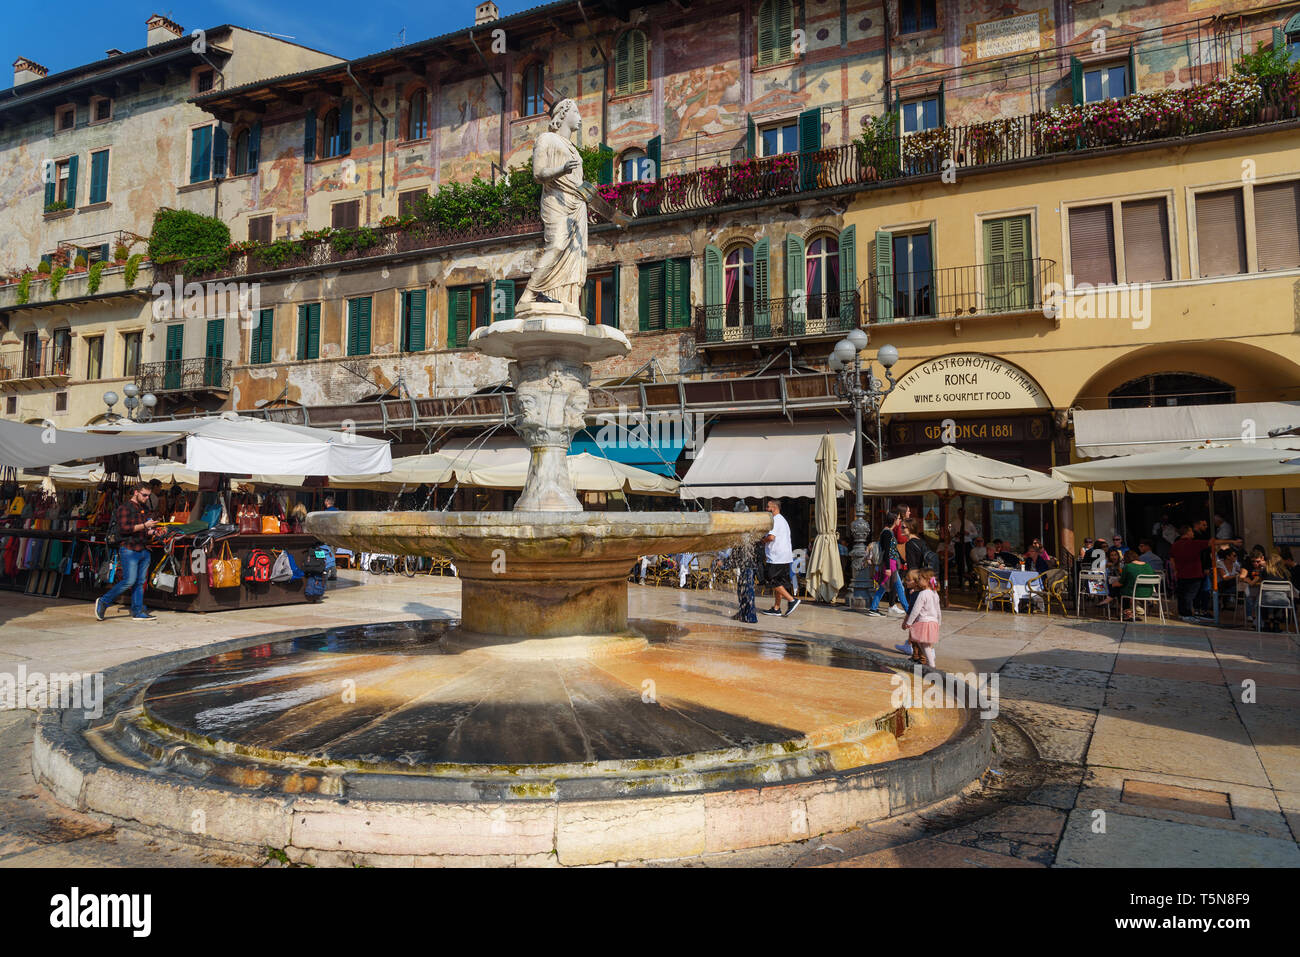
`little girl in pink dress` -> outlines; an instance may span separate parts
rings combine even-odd
[[[931,667],[935,666],[935,645],[939,639],[939,629],[941,621],[940,598],[937,590],[938,584],[933,569],[922,569],[922,577],[924,588],[918,594],[904,622],[909,634],[909,641],[913,648],[924,654],[925,663]]]

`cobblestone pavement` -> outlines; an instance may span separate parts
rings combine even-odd
[[[738,852],[704,862],[724,866],[969,866],[973,867],[1112,866],[1300,866],[1300,650],[1294,636],[1173,624],[1167,626],[954,610],[946,611],[937,664],[947,671],[997,674],[1000,697],[994,766],[982,781],[940,804],[863,829],[821,837],[777,851]],[[199,615],[160,612],[157,623],[134,623],[122,612],[96,623],[90,604],[6,595],[0,611],[0,672],[92,671],[155,654],[283,629],[458,615],[460,586],[454,579],[377,576],[345,570],[323,604]],[[0,712],[0,866],[277,866],[275,859],[242,857],[158,840],[66,810],[47,797],[29,773],[33,712]],[[859,646],[901,665],[899,621],[806,602],[790,618],[763,618],[753,627],[809,641]],[[630,613],[634,617],[717,623],[735,612],[733,594],[630,586]]]

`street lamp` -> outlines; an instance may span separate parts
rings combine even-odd
[[[137,421],[149,417],[157,403],[157,398],[151,393],[139,394],[139,388],[133,384],[128,384],[123,387],[124,398],[123,403],[127,410],[126,419]],[[119,395],[110,389],[102,395],[102,399],[107,407],[107,417],[113,420],[120,420],[125,417],[113,411],[114,407],[119,400]]]
[[[876,358],[882,365],[888,385],[875,377],[868,359],[866,387],[862,382],[862,353],[867,346],[868,336],[860,329],[853,329],[837,343],[828,358],[828,368],[837,374],[837,394],[852,404],[855,414],[854,450],[855,460],[855,517],[850,527],[853,543],[851,554],[854,587],[852,600],[865,599],[865,592],[860,580],[866,561],[867,543],[871,530],[866,517],[862,480],[862,428],[863,408],[868,409],[875,419],[877,432],[876,451],[877,462],[881,457],[881,429],[879,411],[884,399],[896,384],[890,369],[898,362],[898,350],[887,343],[877,351]]]

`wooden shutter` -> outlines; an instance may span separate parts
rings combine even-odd
[[[857,290],[856,267],[856,226],[850,225],[840,232],[838,239],[839,270],[840,316],[842,329],[847,330],[853,326],[856,312],[854,307]]]
[[[875,254],[875,277],[876,289],[874,317],[877,321],[892,321],[894,317],[893,293],[894,287],[892,244],[893,238],[891,232],[877,231],[874,238]]]
[[[598,185],[608,185],[614,183],[614,161],[615,155],[613,150],[602,142],[598,148],[599,167],[598,172]]]
[[[316,125],[316,116],[314,111],[308,110],[305,117],[304,140],[304,160],[309,163],[316,158],[316,142],[317,138]]]
[[[707,245],[704,251],[704,294],[706,341],[721,341],[725,307],[723,261],[721,250],[714,245]]]
[[[274,330],[274,310],[269,308],[261,310],[258,330],[260,334],[258,361],[262,363],[269,363],[273,360]]]
[[[44,207],[48,208],[49,205],[56,201],[56,192],[58,176],[58,166],[56,164],[52,166],[52,173],[50,181],[45,184],[44,201]]]
[[[631,44],[632,36],[637,31],[628,31],[619,39],[615,55],[614,77],[615,95],[626,95],[630,89],[630,70]]]
[[[1071,56],[1070,61],[1070,73],[1072,93],[1072,101],[1074,105],[1082,105],[1084,100],[1083,70],[1081,61],[1075,56]]]
[[[940,80],[937,96],[937,126],[942,127],[946,125],[945,92],[945,81]]]
[[[349,300],[348,345],[348,355],[353,356],[362,356],[370,354],[370,347],[371,299],[368,297]]]
[[[1160,282],[1171,280],[1170,244],[1166,200],[1159,198],[1125,202],[1121,206],[1125,268],[1125,282],[1130,283]]]
[[[807,287],[805,267],[806,250],[803,239],[797,235],[787,234],[784,244],[784,288],[787,301],[786,306],[787,321],[790,335],[804,335],[806,328],[806,321],[809,308],[808,298],[814,293]]]
[[[515,282],[511,280],[495,280],[492,287],[491,322],[513,319],[515,312]],[[497,307],[498,301],[503,305],[499,311]]]
[[[210,178],[211,144],[211,126],[205,126],[192,131],[190,183],[203,182]]]
[[[339,110],[339,151],[337,155],[345,156],[350,153],[352,138],[352,101],[345,97],[341,102]]]
[[[789,0],[772,0],[775,11],[776,46],[775,53],[777,62],[788,60],[791,56],[793,37],[793,3]]]
[[[690,326],[689,304],[690,288],[690,258],[679,258],[666,261],[665,265],[666,277],[666,310],[667,326],[681,328]]]
[[[756,126],[751,115],[747,115],[746,120],[746,157],[753,157],[757,155],[757,133]]]
[[[1127,62],[1128,70],[1126,95],[1137,92],[1137,78],[1136,69],[1135,46],[1131,44],[1128,50],[1128,60]]]
[[[449,299],[449,311],[447,329],[447,348],[458,348],[467,345],[470,328],[471,315],[470,288],[451,289]]]
[[[314,306],[305,304],[298,307],[298,340],[297,359],[302,360],[317,357],[312,354],[311,340],[312,309],[316,308],[317,326],[317,344],[319,332],[319,305]]]
[[[179,362],[183,357],[183,347],[184,325],[180,323],[167,326],[165,359],[169,362]]]
[[[1300,268],[1300,180],[1254,186],[1256,245],[1259,271]]]
[[[628,77],[628,93],[644,92],[648,87],[648,42],[646,34],[640,30],[633,30],[627,35],[630,39],[629,50]]]
[[[648,142],[646,149],[647,158],[650,162],[650,172],[653,178],[657,180],[661,178],[661,165],[662,137],[657,135]],[[638,179],[644,178],[638,175]]]
[[[610,280],[611,286],[612,312],[609,316],[602,315],[602,324],[621,328],[621,312],[620,281],[621,265],[615,261],[612,267],[612,272]]]
[[[757,29],[757,65],[761,67],[776,63],[776,6],[779,0],[764,0],[759,10]]]
[[[770,289],[770,241],[766,237],[755,244],[753,252],[754,266],[754,287],[753,320],[755,338],[765,338],[771,336]]]
[[[817,185],[817,169],[812,157],[821,148],[821,130],[822,124],[820,107],[801,112],[798,119],[800,164],[801,172],[801,189],[814,189]]]
[[[207,327],[206,345],[205,356],[210,359],[219,359],[224,357],[224,332],[225,320],[221,318],[208,320]]]
[[[1021,216],[984,221],[985,289],[985,310],[991,312],[1026,308],[1030,299],[1028,287],[1029,231],[1029,218]]]
[[[66,199],[68,208],[71,209],[76,207],[77,183],[79,156],[74,155],[68,158],[68,170]]]
[[[259,319],[252,327],[250,335],[249,364],[255,364],[261,362],[261,341],[262,331],[260,314]]]
[[[250,128],[249,133],[246,162],[247,166],[246,173],[257,173],[260,156],[260,142],[262,127],[260,119]]]
[[[1243,195],[1240,188],[1197,194],[1195,199],[1197,238],[1199,266],[1198,271],[1200,277],[1208,277],[1239,274],[1247,272]]]
[[[107,173],[107,163],[109,154],[107,150],[102,150],[91,154],[91,176],[88,203],[92,205],[106,201]]]
[[[212,164],[212,175],[214,179],[220,179],[226,175],[228,152],[228,134],[224,127],[218,124],[214,129]]]
[[[404,321],[404,346],[407,351],[416,352],[425,350],[426,305],[427,293],[423,288],[403,293]]]
[[[1117,280],[1112,206],[1108,203],[1089,207],[1077,207],[1069,210],[1068,217],[1069,222],[1071,274],[1075,285],[1082,283],[1097,284],[1114,284]]]
[[[663,329],[665,321],[664,310],[665,263],[658,262],[639,266],[639,327],[641,331],[647,331]]]

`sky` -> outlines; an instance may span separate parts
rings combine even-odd
[[[22,55],[48,68],[51,74],[102,59],[110,47],[129,52],[146,46],[145,21],[156,12],[180,24],[187,31],[230,24],[274,34],[340,57],[354,58],[472,26],[476,0],[290,0],[104,0],[98,4],[75,5],[21,2],[7,3],[0,38],[0,90],[12,85],[12,62]],[[542,4],[548,0],[496,0],[502,16]],[[51,15],[70,28],[52,29]]]

